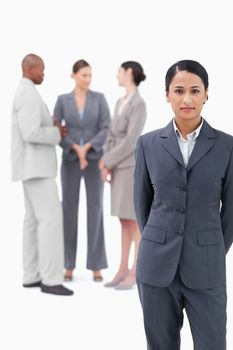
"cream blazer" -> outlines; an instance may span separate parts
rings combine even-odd
[[[146,120],[146,106],[144,101],[140,95],[138,90],[131,98],[124,108],[121,114],[119,114],[119,109],[121,102],[121,98],[117,101],[111,126],[110,130],[108,134],[107,139],[104,146],[104,154],[103,159],[105,164],[109,169],[118,168],[122,168],[133,167],[135,164],[135,152],[136,142],[142,131]]]
[[[57,162],[55,145],[59,143],[61,139],[59,129],[53,126],[53,121],[47,107],[35,87],[34,83],[30,80],[26,78],[22,78],[17,88],[13,104],[12,121],[11,154],[12,176],[12,180],[15,181],[19,180],[23,181],[34,178],[42,178],[55,177],[57,173]]]

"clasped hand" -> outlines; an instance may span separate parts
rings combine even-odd
[[[86,158],[87,153],[89,149],[88,144],[86,144],[82,147],[77,144],[73,144],[73,146],[72,147],[74,151],[79,159],[80,165],[80,169],[83,170],[88,166],[88,162]]]

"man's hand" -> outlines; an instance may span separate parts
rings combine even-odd
[[[61,138],[64,139],[66,137],[67,133],[67,128],[60,123],[59,121],[55,120],[54,121],[54,126],[58,127],[60,132]]]

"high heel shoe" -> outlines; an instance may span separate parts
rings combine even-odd
[[[100,272],[101,271],[93,271],[93,280],[96,282],[102,282],[103,280],[103,278]]]
[[[99,276],[93,276],[93,280],[96,282],[102,282],[103,281],[103,277],[101,275]]]
[[[126,277],[129,272],[130,271],[126,271],[126,272],[119,276],[119,278],[114,281],[114,280],[109,282],[104,285],[106,287],[115,287]]]
[[[115,289],[118,290],[128,290],[133,288],[136,283],[135,279],[134,281],[133,281],[129,283],[124,283],[124,281],[123,281],[117,285],[116,285]]]

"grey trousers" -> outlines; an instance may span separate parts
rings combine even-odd
[[[84,178],[87,202],[87,268],[93,270],[99,270],[107,267],[107,261],[105,247],[103,220],[103,191],[104,185],[101,179],[98,167],[98,160],[89,160],[89,166],[84,170],[80,170],[79,161],[69,161],[63,160],[61,167],[62,195],[64,226],[65,259],[65,268],[71,270],[75,269],[76,263],[77,241],[78,214],[79,200],[80,182],[82,177]]]
[[[63,280],[64,250],[63,241],[63,228],[61,204],[59,200],[57,185],[54,178],[32,179],[23,182],[23,186],[25,203],[25,212],[23,232],[23,266],[24,270],[23,283],[28,284],[36,282],[41,280],[43,284],[51,286],[61,284]]]
[[[144,317],[144,325],[147,341],[147,350],[180,350],[180,333],[183,323],[183,309],[185,308],[190,325],[194,346],[194,350],[226,350],[226,304],[227,300],[226,293],[226,286],[221,286],[209,289],[199,290],[188,289],[182,282],[178,272],[170,287],[164,288],[155,287],[138,282],[138,289]]]

